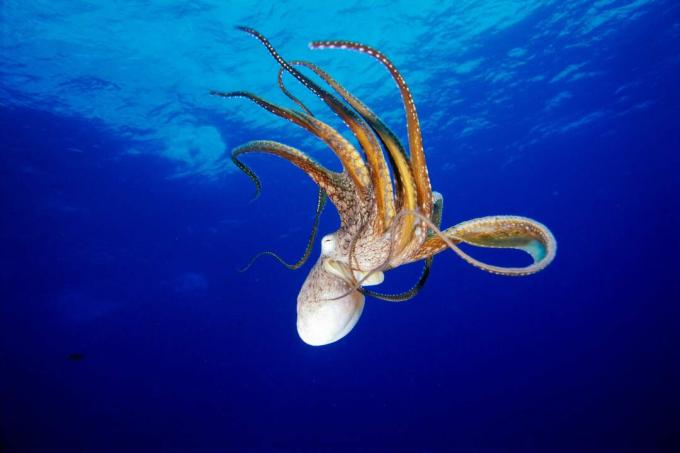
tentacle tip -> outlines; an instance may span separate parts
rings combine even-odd
[[[262,41],[265,41],[265,39],[259,32],[254,29],[250,27],[241,25],[238,25],[234,27],[236,28],[236,29],[244,32],[249,34],[254,37]]]
[[[219,97],[224,97],[224,93],[216,90],[209,90],[208,93],[209,95]]]
[[[256,260],[256,257],[252,259],[246,265],[240,268],[237,268],[236,271],[240,273],[243,273],[250,269],[252,267]]]
[[[243,97],[243,92],[225,92],[213,90],[210,90],[209,94],[217,97],[230,98],[239,97]]]
[[[226,98],[235,97],[235,93],[231,92],[224,92],[215,90],[211,90],[210,89],[209,94],[213,96]]]

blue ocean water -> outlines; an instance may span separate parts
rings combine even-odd
[[[680,140],[680,5],[672,0],[390,2],[126,1],[4,1],[0,7],[0,450],[10,452],[87,451],[676,451],[680,446],[678,255]],[[292,262],[303,252],[314,215],[316,187],[300,170],[270,155],[243,157],[263,180],[263,195],[252,204],[253,183],[221,155],[249,140],[270,139],[296,146],[333,169],[341,168],[331,153],[302,130],[244,100],[211,98],[209,90],[246,90],[291,107],[276,85],[277,64],[257,41],[233,27],[241,23],[264,33],[285,58],[315,61],[377,112],[404,141],[406,132],[401,99],[386,70],[366,55],[338,50],[311,51],[306,44],[315,39],[343,39],[364,42],[386,52],[405,77],[417,104],[433,188],[444,195],[443,227],[484,215],[511,214],[532,217],[550,227],[560,245],[554,263],[536,275],[516,279],[483,273],[448,251],[436,257],[428,283],[415,299],[397,304],[368,298],[361,320],[346,338],[325,347],[309,347],[297,337],[295,304],[298,291],[319,251],[318,239],[309,264],[291,272],[265,256],[246,273],[237,272],[257,252],[271,248]],[[344,124],[290,76],[285,82],[318,116],[352,139]],[[381,291],[401,291],[415,282],[421,267],[413,265],[388,272]],[[476,255],[501,264],[525,263],[520,255],[472,250]],[[339,218],[331,207],[321,217],[321,235],[337,230]]]

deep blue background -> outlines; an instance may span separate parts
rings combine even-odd
[[[317,349],[301,343],[295,332],[295,298],[309,266],[291,273],[265,258],[246,273],[235,272],[254,252],[271,247],[292,259],[303,250],[316,198],[314,186],[298,171],[271,156],[249,158],[264,182],[263,198],[250,205],[251,183],[241,174],[229,173],[217,181],[197,175],[175,178],[176,166],[161,155],[122,153],[133,144],[94,121],[5,105],[0,114],[0,299],[0,445],[7,451],[216,451],[224,449],[320,448],[490,451],[671,451],[678,446],[678,282],[679,60],[649,83],[635,87],[637,97],[656,99],[651,106],[527,145],[524,156],[514,161],[500,151],[458,154],[442,136],[427,141],[432,186],[445,196],[444,226],[488,214],[522,214],[548,224],[559,242],[557,258],[547,270],[532,277],[512,279],[485,274],[447,253],[437,258],[428,284],[417,298],[402,305],[370,300],[355,330],[340,342]],[[611,78],[680,52],[677,40],[665,40],[661,29],[673,20],[656,15],[629,29],[612,44]],[[514,137],[512,117],[495,132],[469,144],[481,148]],[[415,267],[388,274],[387,290],[407,287],[420,271]],[[593,106],[602,103],[600,86],[613,80],[595,80],[589,86]],[[530,98],[512,111],[519,119],[534,113]],[[338,227],[332,208],[322,219],[323,233]],[[68,360],[73,352],[84,353],[83,361]],[[434,112],[420,111],[424,123]]]

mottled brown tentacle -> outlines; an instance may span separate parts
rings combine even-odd
[[[422,137],[415,105],[409,89],[403,77],[386,56],[379,51],[363,44],[346,41],[315,41],[309,44],[311,49],[347,49],[365,53],[379,60],[388,70],[397,84],[403,101],[406,114],[410,159],[410,163],[413,174],[418,195],[418,202],[421,212],[427,217],[431,216],[432,202],[432,196],[430,183],[422,141]]]
[[[251,93],[245,92],[223,92],[211,91],[212,95],[229,98],[239,97],[249,99],[269,112],[286,119],[304,128],[323,141],[331,148],[341,161],[345,169],[361,194],[366,194],[370,183],[368,171],[360,155],[352,145],[341,135],[331,127],[315,118],[302,113],[281,107],[267,101]],[[251,176],[246,169],[238,167]]]
[[[260,41],[279,64],[311,91],[322,99],[347,125],[360,143],[366,155],[368,165],[371,170],[370,175],[373,186],[376,207],[378,214],[375,218],[374,229],[378,232],[383,232],[395,215],[394,196],[387,166],[383,156],[381,148],[372,131],[359,115],[347,107],[333,95],[302,74],[283,59],[264,36],[255,30],[248,27],[238,26],[238,29],[250,34]]]
[[[540,223],[528,218],[516,216],[490,216],[470,220],[451,227],[442,233],[453,244],[464,243],[480,247],[507,248],[519,249],[529,254],[534,261],[531,265],[520,268],[495,266],[480,262],[456,247],[454,251],[467,262],[483,270],[496,274],[512,276],[522,276],[532,274],[543,269],[551,263],[555,256],[557,247],[557,243],[549,229]],[[414,255],[410,261],[426,258],[440,252],[450,246],[442,236],[437,235],[428,239]]]
[[[292,147],[277,142],[261,140],[247,143],[233,150],[231,156],[237,157],[243,154],[256,152],[269,153],[283,158],[304,171],[325,192],[336,207],[343,225],[352,224],[358,201],[356,197],[355,189],[345,173],[338,173],[328,170],[304,153]]]
[[[364,294],[378,299],[390,302],[402,302],[410,300],[417,295],[424,286],[429,276],[434,256],[430,256],[424,259],[424,265],[418,280],[415,285],[408,290],[401,293],[393,294],[380,293],[372,290],[363,290]],[[434,203],[432,215],[432,220],[433,224],[440,228],[441,224],[443,209],[443,197],[439,193],[434,193]],[[431,229],[431,234],[435,234]]]
[[[359,113],[376,133],[382,141],[388,151],[389,155],[394,161],[393,163],[397,184],[401,184],[403,180],[411,182],[405,185],[413,199],[411,208],[415,208],[416,204],[416,197],[413,179],[408,162],[408,157],[400,141],[387,125],[368,107],[334,79],[326,72],[311,62],[296,60],[289,63],[294,66],[304,66],[316,73],[321,78],[330,86]]]
[[[283,93],[303,110],[306,114],[310,116],[314,116],[310,109],[308,109],[302,101],[291,93],[285,86],[283,80],[283,74],[286,68],[280,67],[278,73],[277,80],[278,78],[278,84],[280,88]]]
[[[276,253],[272,251],[263,251],[254,256],[246,266],[238,271],[241,272],[245,272],[254,264],[256,260],[265,255],[271,256],[289,270],[296,270],[306,263],[310,256],[313,248],[318,231],[319,222],[327,200],[327,196],[323,189],[319,188],[316,212],[312,227],[305,250],[301,258],[297,262],[290,264],[288,263]]]
[[[298,65],[306,67],[314,72],[330,86],[358,112],[376,133],[388,152],[394,173],[397,190],[397,199],[396,204],[397,208],[416,209],[417,198],[415,185],[407,157],[402,145],[396,136],[382,120],[369,108],[347,90],[322,69],[312,63],[304,61],[291,61],[292,66]],[[412,239],[414,218],[406,217],[397,240],[396,250],[401,251]]]

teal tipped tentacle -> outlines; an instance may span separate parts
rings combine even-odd
[[[531,265],[521,268],[490,265],[475,259],[460,250],[456,251],[465,261],[474,266],[491,273],[510,276],[524,276],[538,272],[546,268],[555,258],[557,247],[557,243],[551,231],[542,224],[532,219],[518,216],[490,216],[463,222],[444,232],[446,236],[458,238],[463,242],[474,246],[494,248],[511,248],[521,250],[530,255],[533,261]]]
[[[468,263],[483,270],[494,274],[510,276],[526,276],[540,271],[547,267],[555,258],[557,247],[557,242],[549,229],[542,224],[529,217],[507,216],[489,216],[465,221],[442,232],[436,230],[436,236],[430,236],[412,258],[412,262],[425,258],[440,252],[446,248],[450,248]],[[457,246],[461,243],[465,243],[476,247],[515,249],[522,250],[531,256],[533,263],[524,267],[504,267],[484,263],[472,257]]]

